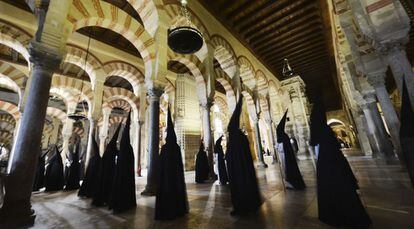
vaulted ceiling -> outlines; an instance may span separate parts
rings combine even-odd
[[[282,77],[283,59],[287,58],[296,73],[300,74],[306,84],[311,94],[322,89],[327,107],[331,110],[340,108],[341,100],[336,80],[335,65],[330,29],[330,23],[326,1],[320,0],[259,0],[255,1],[247,0],[218,0],[214,1],[206,0],[199,0],[208,11],[212,14],[248,48],[277,76]]]

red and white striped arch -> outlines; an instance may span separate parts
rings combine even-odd
[[[125,79],[132,85],[133,89],[135,95],[138,96],[140,88],[144,82],[145,78],[145,77],[139,69],[132,65],[128,63],[121,61],[112,61],[104,64],[104,68],[107,74],[107,77],[112,76],[114,75],[119,76]]]
[[[4,101],[0,101],[0,110],[2,110],[8,113],[13,116],[13,117],[17,122],[20,118],[20,113],[18,108],[15,104]]]
[[[84,27],[95,26],[109,29],[123,36],[135,46],[143,59],[145,67],[145,76],[149,78],[152,72],[152,63],[155,56],[155,43],[153,38],[139,22],[123,11],[115,6],[100,0],[73,0],[73,2],[69,13],[67,16],[67,20],[72,26],[72,32]]]
[[[0,43],[13,49],[19,53],[25,58],[28,63],[30,63],[29,59],[28,46],[29,43],[32,38],[32,35],[24,30],[15,25],[14,25],[9,22],[4,21],[0,21]]]

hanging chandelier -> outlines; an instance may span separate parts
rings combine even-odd
[[[179,25],[176,27],[168,30],[168,44],[171,49],[175,52],[181,54],[192,54],[200,50],[203,45],[203,36],[201,32],[192,26],[189,12],[187,8],[187,0],[181,0],[181,7],[182,15],[185,17],[186,21],[184,24]]]
[[[82,100],[81,106],[82,104],[82,111],[78,111],[77,109],[77,105],[74,112],[67,115],[67,117],[75,122],[77,122],[86,119],[86,111],[85,104]],[[91,37],[91,28],[89,28],[88,42],[87,47],[85,58],[84,67],[81,71],[85,71],[83,70],[86,69],[87,61],[89,54],[90,45]],[[76,104],[80,104],[79,103],[83,92],[84,80],[82,79],[82,75],[84,74],[80,74],[81,80],[81,90]]]
[[[283,69],[282,71],[282,75],[286,78],[293,76],[294,74],[293,70],[289,64],[288,59],[284,59]]]

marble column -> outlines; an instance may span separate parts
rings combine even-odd
[[[369,93],[363,96],[366,101],[366,103],[362,105],[362,109],[364,113],[367,123],[367,127],[369,128],[369,132],[372,146],[374,150],[373,156],[377,156],[381,157],[394,154],[392,148],[391,143],[387,136],[383,122],[378,109],[375,94]]]
[[[32,79],[29,90],[29,93],[14,147],[12,156],[10,158],[10,172],[6,181],[4,203],[0,213],[0,228],[4,224],[9,226],[33,224],[35,215],[30,202],[35,173],[34,173],[40,152],[40,148],[42,133],[46,116],[46,112],[53,72],[58,68],[62,58],[61,54],[48,48],[41,44],[33,41],[29,46],[30,60],[32,64]]]
[[[88,140],[86,153],[85,164],[85,172],[88,165],[89,160],[91,156],[92,150],[92,142],[94,135],[95,131],[96,133],[97,124],[97,120],[96,120],[91,117],[89,119],[89,123]],[[103,153],[104,152],[100,152],[101,156]]]
[[[137,171],[137,175],[141,177],[142,176],[141,171],[141,154],[142,136],[142,130],[144,123],[144,121],[138,121],[137,126],[137,156],[136,160],[137,166],[136,164]]]
[[[104,109],[103,112],[103,117],[102,115],[103,122],[99,135],[99,141],[100,139],[99,148],[100,152],[102,153],[104,152],[106,140],[108,136],[109,122],[109,118],[111,113],[111,109]]]
[[[159,159],[159,149],[160,151],[159,142],[160,142],[159,135],[159,130],[160,100],[160,96],[164,93],[163,88],[156,87],[148,89],[147,94],[149,102],[149,118],[148,149],[148,160],[147,183],[145,188],[141,195],[152,196],[156,194],[156,184],[158,175]]]
[[[259,120],[260,112],[256,117],[254,121],[255,126],[254,128],[256,140],[256,145],[255,143],[257,153],[258,155],[259,163],[259,167],[263,167],[266,168],[269,166],[265,163],[262,151],[262,146],[260,133]]]
[[[399,91],[401,96],[402,91],[402,87],[403,77],[405,76],[407,88],[413,105],[414,101],[414,73],[410,62],[407,56],[404,45],[399,43],[396,43],[388,46],[387,50],[382,52],[386,57],[389,64]]]
[[[211,108],[213,105],[213,99],[209,98],[208,98],[206,102],[200,104],[201,107],[203,111],[203,137],[205,149],[208,155],[209,169],[210,178],[214,180],[218,178],[214,171],[214,163],[213,144],[213,140],[211,126],[211,118],[210,116],[211,112]]]
[[[385,86],[385,80],[386,76],[384,72],[376,74],[368,74],[367,77],[369,82],[374,88],[383,113],[386,124],[390,133],[392,142],[394,147],[394,151],[401,161],[405,159],[401,153],[401,149],[399,137],[400,122],[398,117]],[[388,155],[391,156],[393,155]]]

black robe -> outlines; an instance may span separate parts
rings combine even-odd
[[[99,148],[97,142],[96,142],[94,134],[92,136],[92,143],[91,156],[88,163],[83,181],[78,193],[78,196],[90,198],[91,197],[97,192],[99,183],[99,173],[101,158],[99,152]]]
[[[293,150],[290,140],[289,136],[284,132],[287,115],[287,110],[277,127],[277,142],[283,144],[284,162],[284,169],[285,175],[284,179],[291,185],[292,185],[294,189],[301,190],[305,189],[306,186],[302,177],[301,173],[297,164],[296,157]]]
[[[160,160],[159,174],[157,186],[155,212],[155,220],[172,220],[183,216],[188,213],[189,209],[184,174],[184,169],[182,161],[181,151],[179,146],[176,142],[177,140],[170,112],[168,109],[168,118],[167,131],[166,144],[162,146],[159,160]]]
[[[323,222],[333,226],[348,226],[354,228],[366,228],[371,224],[371,220],[366,211],[357,193],[358,185],[355,177],[348,162],[340,150],[340,147],[334,133],[329,126],[325,122],[321,128],[318,128],[318,132],[319,156],[317,162],[317,186],[318,208],[318,213],[319,219]],[[323,109],[315,108],[312,112],[321,112],[318,116],[323,118],[324,114]],[[322,124],[323,122],[319,120],[318,122]]]
[[[228,177],[224,154],[223,149],[221,145],[222,140],[223,136],[221,136],[216,142],[214,148],[214,153],[218,154],[217,155],[218,168],[218,172],[220,183],[220,184],[225,185],[226,185],[229,180]]]
[[[63,190],[64,182],[65,184],[64,179],[63,164],[61,155],[56,146],[55,149],[55,153],[51,158],[46,169],[45,176],[45,187],[46,187],[45,191],[54,191]]]
[[[229,136],[228,140],[226,157],[228,173],[230,182],[231,199],[233,207],[232,215],[243,215],[255,212],[258,210],[262,203],[257,180],[253,161],[248,139],[247,137],[239,128],[240,117],[242,105],[242,95],[239,101],[228,125],[228,132]]]
[[[117,153],[118,155],[117,142],[118,136],[120,129],[119,125],[107,146],[101,160],[99,172],[99,182],[97,192],[94,193],[93,198],[92,204],[96,206],[108,205],[111,197],[111,191],[112,191],[115,169],[116,164],[115,163]]]
[[[48,152],[47,152],[42,155],[39,156],[38,163],[36,169],[35,179],[33,187],[33,191],[38,191],[45,186],[45,157]]]
[[[134,165],[134,157],[133,150],[130,144],[130,131],[131,115],[129,114],[127,121],[122,134],[122,138],[120,144],[120,148],[115,169],[114,178],[109,206],[115,213],[118,213],[127,210],[136,206],[136,201]]]
[[[75,190],[79,188],[80,186],[80,171],[79,152],[80,147],[79,143],[77,143],[73,153],[70,153],[70,165],[68,169],[68,177],[67,175],[65,190]]]
[[[405,80],[403,80],[403,91],[402,95],[401,116],[400,139],[402,150],[407,168],[413,187],[414,187],[414,113],[409,96],[406,85]]]
[[[202,141],[199,150],[199,151],[197,154],[195,164],[195,181],[198,183],[203,183],[208,179],[209,175],[209,169],[208,158],[206,153],[204,150],[203,142]]]

